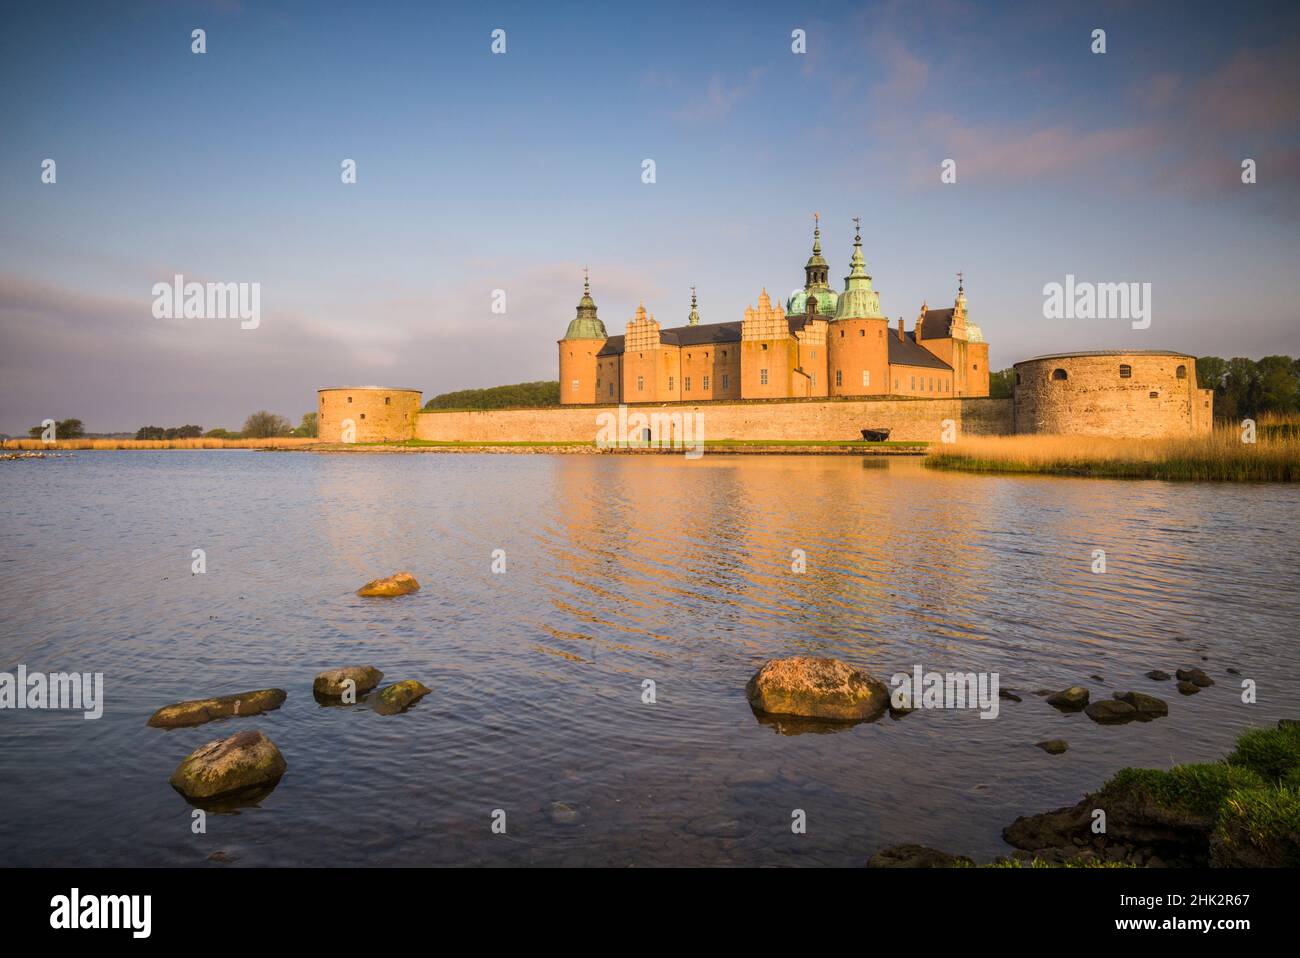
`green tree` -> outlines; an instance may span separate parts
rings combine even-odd
[[[481,409],[534,408],[556,406],[560,404],[560,387],[558,381],[540,381],[476,389],[461,390],[435,396],[426,402],[424,409]]]
[[[989,382],[989,398],[1009,398],[1013,395],[1015,376],[1014,367],[990,373]]]
[[[1203,356],[1196,359],[1197,380],[1200,388],[1215,389],[1217,395],[1222,386],[1228,367],[1227,361],[1217,356]]]
[[[55,425],[55,438],[61,440],[83,438],[85,434],[84,425],[81,419],[70,418],[66,420],[57,421]],[[30,428],[28,434],[30,438],[42,438],[44,427],[39,425]]]
[[[1223,384],[1223,414],[1225,418],[1235,420],[1256,416],[1259,410],[1260,388],[1259,370],[1255,361],[1244,357],[1235,357],[1228,362]]]
[[[153,426],[145,426],[139,428],[135,435],[135,440],[160,440],[165,438],[165,431],[163,427]]]
[[[301,422],[298,428],[294,430],[294,434],[301,437],[309,437],[313,438],[318,437],[318,414],[315,412],[310,412],[303,415]]]
[[[291,435],[292,427],[288,420],[283,417],[265,410],[261,410],[251,415],[246,419],[242,431],[243,436],[249,438],[271,438]]]
[[[1264,357],[1257,362],[1257,370],[1259,377],[1259,412],[1289,413],[1298,410],[1297,401],[1300,396],[1300,384],[1295,376],[1294,364],[1290,357],[1278,355]]]

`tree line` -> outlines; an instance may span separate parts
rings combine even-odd
[[[286,418],[263,409],[248,416],[241,430],[237,432],[218,427],[204,432],[200,425],[188,424],[178,427],[142,426],[135,433],[135,440],[167,440],[201,438],[229,439],[293,437],[316,437],[318,433],[317,412],[304,413],[297,428]],[[73,418],[56,422],[54,439],[64,440],[84,438],[86,434],[82,420]],[[43,437],[45,426],[34,426],[27,431],[30,438],[39,439]]]
[[[477,389],[468,389],[441,394],[430,399],[425,404],[424,409],[485,409],[530,408],[560,405],[560,385],[558,381],[539,381]]]

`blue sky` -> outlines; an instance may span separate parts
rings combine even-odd
[[[922,301],[948,306],[963,269],[972,317],[985,330],[995,368],[1044,352],[1103,347],[1166,348],[1223,355],[1300,354],[1296,269],[1300,247],[1300,17],[1294,5],[960,3],[507,5],[228,3],[7,4],[0,46],[0,431],[19,433],[44,418],[80,417],[93,432],[186,423],[234,428],[259,407],[295,418],[313,408],[317,386],[363,382],[446,390],[555,377],[556,349],[591,266],[593,294],[609,331],[619,333],[641,299],[665,326],[684,323],[694,283],[704,321],[737,320],[763,287],[783,297],[801,282],[815,209],[837,286],[847,272],[854,215],[863,217],[865,253],[886,313],[911,325]],[[1088,281],[1152,283],[1152,328],[1134,331],[1126,321],[1044,320],[1042,287],[1070,273]],[[151,287],[177,273],[196,281],[261,283],[260,328],[242,331],[237,321],[154,319]],[[1240,184],[1240,162],[1257,160],[1259,183]],[[190,53],[192,28],[207,30],[207,54]],[[57,160],[57,184],[40,183],[41,161]],[[339,182],[344,158],[357,160],[358,183]],[[956,160],[957,183],[939,182],[943,159]],[[505,29],[507,53],[492,55],[490,32]],[[807,31],[807,54],[791,53],[793,29]],[[1090,33],[1106,29],[1107,53],[1092,54]],[[641,183],[644,158],[656,161],[657,183]],[[506,314],[491,312],[493,289],[506,290]]]

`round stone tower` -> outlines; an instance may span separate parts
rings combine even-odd
[[[584,268],[584,291],[577,307],[575,318],[570,323],[563,339],[558,341],[559,355],[560,404],[593,404],[597,402],[597,355],[608,338],[603,322],[598,318],[596,305],[590,294],[589,279]]]
[[[873,289],[871,276],[867,272],[862,252],[859,220],[855,219],[856,228],[850,273],[845,279],[845,290],[839,297],[833,320],[829,325],[827,347],[829,396],[843,396],[888,393],[888,318],[881,314],[878,293]]]
[[[1043,356],[1015,364],[1014,413],[1015,432],[1134,438],[1157,438],[1193,435],[1212,429],[1212,390],[1198,388],[1194,356],[1162,350],[1105,350]]]
[[[386,442],[410,440],[414,437],[415,417],[421,409],[421,391],[415,389],[375,386],[327,387],[318,390],[318,438],[324,442]]]

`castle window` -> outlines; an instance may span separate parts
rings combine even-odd
[[[862,384],[865,388],[870,386],[870,370],[862,370]]]
[[[348,395],[347,400],[348,404],[353,402],[353,397],[349,396]]]
[[[860,327],[859,331],[860,337],[864,337],[865,335],[865,329]]]
[[[579,391],[579,379],[575,379],[571,381],[571,392],[576,393]]]
[[[1149,397],[1154,399],[1159,397],[1159,391],[1152,391],[1149,393]]]
[[[1015,375],[1015,384],[1020,386],[1021,382],[1021,374],[1017,371]]]
[[[1119,367],[1119,374],[1120,378],[1131,378],[1132,374],[1132,366],[1125,364],[1121,364]]]
[[[360,419],[364,420],[366,418],[366,414],[365,413],[361,413],[360,415]]]
[[[1176,370],[1176,377],[1179,379],[1187,379],[1187,367],[1184,365],[1179,365]]]
[[[1052,380],[1066,380],[1068,376],[1065,370],[1060,368],[1057,368],[1052,372],[1051,377]]]
[[[762,343],[760,348],[764,351],[768,351],[768,344],[766,343]]]
[[[894,389],[896,393],[900,388],[900,382],[898,378],[894,378]]]
[[[729,374],[722,374],[722,388],[725,392],[729,387]]]
[[[974,370],[978,370],[978,365],[977,363],[972,365],[972,369]]]
[[[710,389],[710,377],[706,375],[702,377],[702,389],[706,391]]]
[[[386,396],[384,400],[385,405],[391,405],[391,398]]]
[[[674,390],[675,386],[675,377],[670,376],[668,379],[668,389],[670,392]]]
[[[725,359],[727,355],[726,351],[724,349],[721,354],[722,358]]]
[[[684,377],[684,391],[691,391],[691,377]]]
[[[608,393],[610,397],[614,396],[615,383],[611,381],[608,385]]]
[[[843,338],[845,334],[844,330],[840,330],[841,339],[842,338]]]
[[[644,376],[637,376],[637,391],[643,391],[644,387]]]
[[[910,387],[911,391],[915,391],[916,385],[916,377],[912,375],[911,380],[911,385]]]
[[[768,370],[764,368],[760,370],[760,385],[768,385]]]
[[[810,375],[810,383],[813,388],[817,387],[816,386],[816,373],[813,371]]]
[[[837,370],[835,375],[836,385],[838,387],[842,386],[842,370]]]

